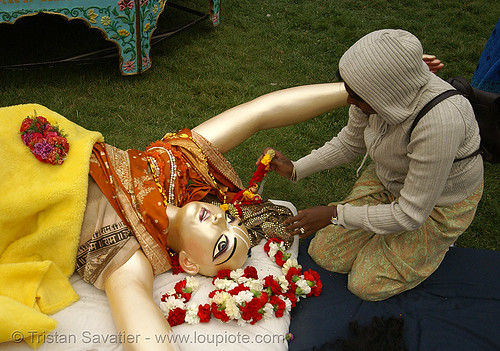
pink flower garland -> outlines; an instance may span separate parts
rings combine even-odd
[[[193,305],[187,305],[192,295],[198,288],[198,283],[194,277],[188,277],[176,283],[174,289],[163,295],[161,299],[160,306],[170,325],[175,326],[183,323],[194,324],[209,322],[212,316],[224,323],[234,319],[239,325],[254,324],[260,320],[275,317],[279,318],[296,305],[300,298],[319,295],[323,287],[317,272],[310,270],[303,273],[296,259],[292,259],[290,253],[286,253],[284,242],[277,239],[271,239],[265,244],[264,249],[270,258],[274,260],[282,269],[282,275],[278,276],[269,275],[260,280],[254,266],[249,266],[243,269],[221,271],[213,278],[212,282],[216,289],[209,293],[209,299],[207,304]]]
[[[42,162],[54,165],[61,165],[66,158],[69,149],[69,145],[67,140],[57,126],[52,126],[43,116],[36,116],[34,117],[26,117],[23,121],[20,128],[21,138],[23,142],[37,159]]]

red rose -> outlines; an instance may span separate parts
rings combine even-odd
[[[179,257],[178,253],[175,253],[175,254],[171,256],[170,261],[172,268],[172,273],[175,275],[184,272],[179,262]],[[68,146],[69,148],[69,145]]]
[[[41,116],[37,116],[36,118],[36,122],[44,125],[48,123],[48,121],[45,117]]]
[[[222,321],[222,322],[226,322],[229,321],[229,317],[227,315],[224,310],[219,310],[219,306],[216,303],[212,302],[211,306],[211,310],[214,317]]]
[[[230,276],[231,270],[227,269],[226,270],[222,270],[218,272],[216,276],[213,278],[212,283],[213,285],[217,278],[222,279],[230,279]]]
[[[35,143],[43,141],[43,135],[41,133],[35,132],[31,134],[31,142],[29,143],[35,144]]]
[[[209,304],[204,304],[206,305],[199,305],[197,314],[200,319],[200,323],[206,323],[210,321],[211,317],[211,308]]]
[[[33,121],[31,118],[28,117],[24,119],[21,125],[20,132],[25,132],[31,125]]]
[[[286,280],[290,282],[290,283],[295,282],[299,279],[297,279],[301,274],[301,269],[296,267],[291,267],[288,271],[286,275]]]
[[[273,241],[269,240],[265,243],[264,247],[264,251],[267,253],[269,253],[270,247],[270,243]]]
[[[177,308],[170,310],[167,319],[168,322],[171,327],[179,325],[184,323],[185,319],[186,311],[183,309],[177,307]]]
[[[244,269],[244,273],[243,276],[247,278],[258,279],[258,274],[256,268],[252,266],[249,266]]]
[[[185,279],[182,280],[176,283],[174,288],[177,294],[182,294],[185,292],[183,291],[186,286],[187,283]]]
[[[293,308],[296,307],[297,299],[297,298],[294,293],[290,290],[284,294],[291,302]]]
[[[45,138],[49,139],[54,137],[58,137],[59,135],[58,133],[52,130],[49,131],[45,130],[43,134],[45,137]]]
[[[297,286],[295,282],[290,282],[289,288],[290,292],[291,292],[296,295],[297,295],[296,289],[297,291]]]
[[[274,295],[270,297],[270,304],[273,305],[273,308],[275,312],[275,316],[278,317],[278,318],[283,316],[286,307],[286,303],[279,297]]]
[[[191,293],[184,292],[180,294],[179,297],[181,297],[186,304],[191,299],[192,293]]]
[[[261,292],[261,294],[258,298],[261,305],[261,307],[262,307],[267,303],[269,299],[269,295],[265,292]]]
[[[255,324],[258,320],[262,319],[262,315],[259,311],[263,306],[259,298],[254,298],[243,307],[240,306],[241,314],[243,320],[250,321],[251,324]]]
[[[275,256],[275,261],[278,266],[283,267],[286,261],[282,252],[280,251],[278,251]]]
[[[308,271],[304,272],[304,278],[309,282],[307,283],[311,286],[311,292],[306,296],[319,296],[322,290],[322,283],[319,275],[316,271],[312,271],[310,268]],[[310,282],[308,281],[312,282],[312,287]]]
[[[53,126],[49,124],[51,123],[46,123],[48,124],[44,125],[43,131],[40,131],[45,135],[51,132],[56,132],[56,134],[57,134],[56,130],[52,127]]]
[[[250,289],[242,284],[239,284],[234,288],[228,291],[229,294],[233,295],[237,295],[239,292],[243,291],[250,290]]]
[[[272,275],[268,275],[268,276],[264,278],[264,288],[270,288],[273,294],[278,294],[276,295],[282,294],[282,291],[280,285],[275,281],[273,276]]]

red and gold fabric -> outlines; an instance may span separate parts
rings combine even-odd
[[[223,203],[231,200],[235,193],[242,189],[241,181],[230,164],[207,140],[188,129],[184,129],[177,133],[167,135],[160,141],[154,142],[144,151],[131,149],[124,151],[104,143],[96,143],[90,162],[90,174],[122,220],[131,230],[151,263],[155,274],[159,274],[171,268],[167,245],[168,227],[169,223],[166,211],[168,205],[182,206],[191,201],[200,201],[210,194]]]

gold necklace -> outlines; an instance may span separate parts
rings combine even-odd
[[[193,143],[198,149],[204,162],[207,166],[207,172],[212,182],[211,186],[216,189],[217,189],[223,198],[223,204],[227,204],[227,196],[226,192],[221,189],[212,173],[210,171],[210,167],[207,156],[205,154],[202,148],[199,144],[193,137],[183,133],[179,134],[175,133],[169,133],[164,136],[162,140],[169,139],[176,137],[191,140]]]

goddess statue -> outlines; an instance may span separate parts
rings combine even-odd
[[[160,141],[154,143],[143,152],[136,150],[121,151],[109,145],[98,143],[94,146],[90,167],[91,178],[78,258],[78,270],[84,278],[106,291],[117,330],[126,334],[136,334],[146,331],[152,335],[169,334],[171,329],[162,313],[152,298],[154,276],[171,268],[171,256],[177,254],[180,267],[188,273],[212,276],[222,269],[237,269],[245,263],[252,241],[245,223],[245,213],[241,219],[223,210],[218,204],[230,203],[235,194],[242,186],[235,172],[222,154],[237,146],[257,131],[299,123],[345,105],[347,96],[343,83],[327,83],[296,87],[270,93],[226,111],[189,130],[185,129],[175,134],[168,134]],[[156,344],[152,338],[137,344],[124,344],[126,349],[143,350],[166,350],[166,345]],[[108,250],[102,251],[102,247],[110,237],[103,228],[107,228],[115,233]]]

